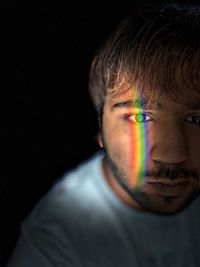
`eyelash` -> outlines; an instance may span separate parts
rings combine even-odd
[[[146,123],[151,121],[154,119],[147,113],[139,113],[137,114],[125,114],[124,117],[125,120],[132,123]],[[185,120],[185,121],[191,124],[193,124],[199,127],[200,127],[200,115],[192,115]],[[135,121],[131,119],[131,117],[135,117],[136,119],[136,116],[147,116],[150,118],[146,121],[139,121],[135,120]],[[198,119],[198,122],[194,122],[193,119]],[[190,119],[192,120],[189,120]]]
[[[194,118],[199,120],[198,121],[198,122],[189,121],[187,118],[187,121],[188,123],[198,125],[196,126],[200,127],[200,115],[192,115],[188,118],[192,118],[193,121]]]
[[[149,114],[145,113],[139,113],[137,114],[126,114],[124,115],[124,119],[128,121],[128,122],[137,123],[145,123],[149,122],[153,120],[151,116]],[[136,117],[139,116],[148,116],[150,119],[146,121],[136,121],[138,120],[134,121],[130,118],[134,116]]]

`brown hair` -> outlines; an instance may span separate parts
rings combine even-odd
[[[91,66],[89,78],[89,89],[92,99],[97,111],[100,116],[102,112],[104,103],[104,99],[107,93],[111,93],[114,95],[123,90],[129,89],[134,86],[135,90],[138,90],[141,94],[145,92],[149,100],[156,95],[164,92],[181,100],[186,97],[190,97],[190,92],[196,90],[199,94],[200,90],[200,65],[200,8],[196,7],[175,5],[165,6],[166,7],[141,8],[136,10],[123,20],[119,26],[111,35],[95,56]]]

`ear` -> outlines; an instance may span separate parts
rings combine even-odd
[[[98,143],[101,148],[103,148],[103,144],[102,131],[102,117],[101,119],[99,115],[98,118],[98,130],[96,138]]]
[[[97,136],[97,141],[100,147],[103,148],[103,145],[102,134],[99,130]]]

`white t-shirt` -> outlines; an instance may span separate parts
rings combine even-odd
[[[103,176],[102,167],[102,160],[103,154],[99,151],[90,159],[79,166],[75,169],[65,174],[54,186],[46,196],[45,195],[22,225],[21,232],[21,236],[10,260],[8,267],[200,267],[200,197],[196,200],[180,213],[173,215],[165,216],[142,212],[134,209],[123,203],[115,194],[109,186]]]

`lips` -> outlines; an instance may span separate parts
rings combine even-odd
[[[150,182],[149,180],[148,184],[154,188],[158,194],[165,196],[172,196],[172,197],[181,195],[187,188],[189,184],[189,182],[187,181],[175,182],[169,181],[152,181]]]

